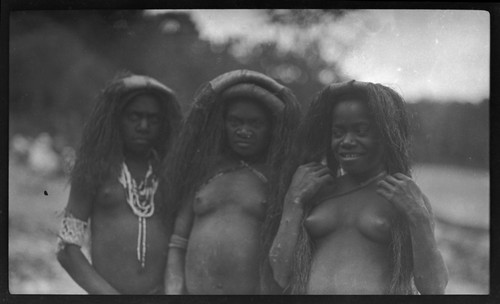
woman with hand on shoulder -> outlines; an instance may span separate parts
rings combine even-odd
[[[279,196],[281,206],[274,206],[275,212],[270,212],[265,224],[277,229],[276,237],[267,241],[270,247],[269,262],[275,279],[287,293],[298,294],[443,294],[448,280],[447,270],[436,244],[432,211],[428,200],[411,178],[408,151],[408,120],[403,99],[392,89],[379,84],[351,81],[329,85],[323,89],[312,104],[300,128],[292,164],[283,172],[285,185],[290,185]]]

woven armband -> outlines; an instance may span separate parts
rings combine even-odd
[[[64,248],[66,244],[73,244],[82,247],[84,243],[86,231],[88,223],[79,219],[75,218],[71,213],[66,213],[62,220],[61,225],[58,236],[58,251]]]
[[[179,248],[185,250],[186,250],[188,242],[188,239],[181,237],[175,234],[174,233],[171,237],[170,242],[168,247],[171,248]]]

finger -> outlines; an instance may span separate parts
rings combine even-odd
[[[300,168],[311,168],[309,167],[313,166],[314,163],[310,162],[310,163],[303,164],[298,167]]]
[[[399,185],[401,182],[401,181],[390,175],[387,175],[383,180],[392,185],[395,186]]]
[[[399,180],[407,185],[408,185],[413,188],[416,189],[418,188],[418,192],[420,192],[420,189],[414,180],[410,177],[401,173],[396,173],[398,174],[395,174]]]
[[[327,174],[327,175],[322,176],[318,178],[318,181],[322,184],[332,183],[334,182],[334,178],[330,175]]]
[[[314,171],[322,167],[323,165],[320,164],[315,162],[311,162],[300,166],[301,167],[304,169],[311,171]]]
[[[405,181],[412,180],[412,178],[402,173],[396,173],[392,175],[397,179]]]
[[[328,167],[324,167],[320,169],[315,172],[317,176],[322,176],[326,174],[331,175],[331,171]]]
[[[321,178],[325,176],[330,176],[331,178],[335,178],[335,176],[330,172],[332,171],[327,171],[325,172],[316,176],[319,178]]]
[[[313,163],[309,163],[301,165],[297,168],[296,173],[301,172],[303,173],[308,172],[313,172],[314,170],[313,165],[314,167]]]
[[[395,186],[394,186],[386,181],[387,180],[382,180],[377,183],[377,185],[380,187],[377,189],[383,189],[387,191],[393,192],[395,188]]]
[[[391,192],[383,188],[378,188],[376,191],[377,195],[378,194],[387,200],[390,201],[392,197]]]
[[[314,170],[318,170],[324,168],[325,166],[323,164],[319,163],[311,163],[313,164],[309,167]]]
[[[393,193],[383,188],[378,188],[376,191],[376,193],[384,198],[389,202],[396,208],[399,210],[404,210],[404,208],[400,203],[398,200],[394,199]]]

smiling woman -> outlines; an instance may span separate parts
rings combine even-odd
[[[433,215],[427,199],[410,177],[408,154],[408,122],[405,112],[403,99],[390,88],[377,84],[350,81],[331,85],[322,90],[311,106],[299,129],[299,134],[295,146],[299,148],[283,172],[282,182],[289,185],[288,190],[282,192],[276,201],[282,204],[281,218],[272,212],[268,213],[266,224],[275,227],[280,222],[270,250],[269,258],[275,279],[288,292],[296,294],[412,294],[418,292],[424,294],[443,293],[447,283],[447,271],[435,241]],[[321,163],[326,158],[326,166]]]
[[[383,152],[379,137],[375,128],[374,123],[370,117],[368,109],[363,102],[358,99],[354,99],[348,98],[339,103],[333,110],[332,125],[332,133],[331,148],[333,154],[343,169],[358,180],[363,181],[371,177],[376,175],[384,170],[382,163]]]

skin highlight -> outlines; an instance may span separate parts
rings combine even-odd
[[[230,72],[215,79],[203,86],[196,95],[194,103],[180,136],[180,144],[169,163],[175,172],[183,172],[170,195],[181,204],[173,233],[188,240],[187,249],[171,248],[169,255],[170,269],[167,282],[167,294],[249,294],[268,293],[261,290],[260,262],[266,254],[262,249],[261,238],[261,227],[267,211],[268,194],[276,185],[274,171],[281,164],[298,119],[298,105],[291,92],[266,76],[259,73],[244,70]],[[184,158],[190,158],[190,166],[180,170]],[[270,107],[266,100],[270,97],[279,104]],[[231,91],[231,98],[223,98],[226,91]]]
[[[378,84],[352,82],[335,84],[323,90],[312,104],[300,128],[294,155],[285,167],[282,178],[289,187],[277,197],[283,202],[280,216],[268,217],[266,224],[276,226],[277,233],[271,245],[269,258],[275,279],[287,292],[297,294],[380,294],[443,293],[447,280],[447,271],[433,236],[432,212],[428,200],[409,176],[409,166],[407,148],[408,123],[404,111],[402,99],[393,91]],[[338,177],[339,168],[344,169],[345,175]],[[328,165],[321,164],[325,157]]]
[[[91,236],[90,251],[92,263],[84,256],[79,246],[67,243],[57,254],[58,261],[76,282],[90,294],[157,294],[162,292],[167,254],[167,247],[173,223],[172,215],[165,217],[162,191],[157,191],[154,197],[156,212],[147,219],[146,263],[143,269],[137,257],[138,218],[127,203],[123,186],[117,181],[122,162],[126,163],[133,179],[138,183],[144,178],[150,164],[156,173],[160,165],[160,158],[164,156],[174,138],[174,132],[180,119],[180,111],[175,97],[171,91],[150,77],[126,74],[117,77],[108,84],[102,93],[83,131],[81,144],[71,178],[71,190],[65,212],[86,223],[91,218],[90,226]]]

